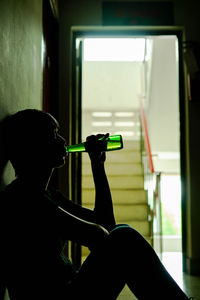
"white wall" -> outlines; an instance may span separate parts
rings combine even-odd
[[[114,62],[106,61],[108,62],[96,61],[83,61],[83,92],[82,96],[83,100],[83,109],[99,109],[104,110],[108,109],[110,110],[125,109],[129,108],[135,109],[139,107],[138,102],[138,95],[141,91],[141,63],[137,62]]]
[[[176,37],[164,37],[153,38],[153,43],[152,64],[151,69],[149,97],[149,106],[146,110],[149,135],[152,153],[156,155],[159,154],[166,157],[170,155],[174,157],[170,159],[159,159],[154,155],[154,162],[156,171],[171,172],[179,173],[179,147],[180,139],[179,116],[179,87],[177,65],[176,50],[177,42]]]

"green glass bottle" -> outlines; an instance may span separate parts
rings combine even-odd
[[[119,150],[123,148],[123,143],[122,136],[120,135],[111,135],[113,136],[109,136],[103,141],[105,142],[104,145],[105,145],[103,151],[108,151]],[[86,152],[85,143],[86,142],[84,142],[79,144],[68,146],[66,147],[66,151],[67,153],[80,152]],[[103,137],[98,140],[103,140],[104,137]]]

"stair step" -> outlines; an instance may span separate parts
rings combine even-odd
[[[126,189],[131,188],[142,189],[144,186],[144,180],[143,176],[139,176],[129,175],[127,176],[108,176],[109,184],[111,189],[121,189],[125,188]],[[82,177],[82,188],[94,188],[94,184],[92,176],[87,175]]]
[[[141,146],[140,141],[132,140],[133,141],[129,140],[123,140],[123,146],[124,150],[133,151],[140,151]]]
[[[119,162],[128,163],[141,163],[141,153],[138,151],[125,151],[125,149],[122,149],[122,150],[107,152],[106,155],[106,162],[110,162],[121,163]],[[90,161],[89,156],[85,153],[83,153],[82,156],[82,162],[85,163],[89,163]]]
[[[143,204],[147,203],[147,191],[146,191],[143,189],[138,189],[122,190],[118,189],[120,190],[112,190],[112,196],[114,205],[120,203],[124,202],[127,204],[136,204],[138,203]]]
[[[82,257],[87,257],[90,253],[90,251],[87,247],[83,246],[81,248],[81,253]]]
[[[147,191],[146,191],[143,189],[121,189],[117,190],[111,190],[113,202],[114,205],[125,202],[127,204],[146,204],[147,202]],[[93,189],[83,189],[82,192],[82,201],[83,205],[88,204],[94,204],[95,198],[95,190]]]
[[[141,163],[117,163],[119,164],[113,163],[107,163],[105,167],[107,176],[108,175],[143,175],[143,169]]]
[[[127,204],[129,205],[123,204],[119,204],[121,205],[114,205],[114,210],[115,218],[117,223],[126,223],[129,221],[133,221],[140,220],[140,221],[144,220],[144,221],[148,219],[149,212],[149,208],[147,204]],[[95,208],[93,204],[87,204],[86,207],[91,209]]]
[[[121,204],[123,205],[114,205],[114,212],[116,220],[119,223],[127,223],[128,221],[139,220],[146,220],[148,219],[149,209],[148,205],[142,204],[133,204],[125,205]]]
[[[140,234],[146,237],[150,237],[151,235],[151,225],[149,221],[148,220],[144,221],[140,221],[136,220],[138,221],[131,221],[125,222],[139,232]]]
[[[106,162],[105,167],[107,176],[108,175],[142,175],[143,173],[142,165],[139,163],[121,163],[115,164],[117,163]],[[84,163],[82,166],[82,174],[85,175],[90,175],[91,173],[91,164],[89,163]]]

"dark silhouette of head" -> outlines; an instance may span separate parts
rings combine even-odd
[[[15,170],[17,176],[26,176],[27,173],[37,171],[39,172],[46,169],[53,169],[62,166],[65,162],[65,157],[66,153],[65,148],[66,144],[64,139],[58,133],[59,125],[55,118],[49,114],[39,110],[33,109],[26,109],[9,116],[4,121],[3,131],[4,133],[3,143],[4,153],[11,162]]]

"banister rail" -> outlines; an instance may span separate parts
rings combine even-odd
[[[145,149],[148,157],[149,169],[151,173],[154,173],[154,169],[152,157],[150,145],[148,132],[146,118],[145,114],[142,100],[142,96],[140,94],[139,96],[140,112],[142,128],[142,132],[144,133],[143,139],[144,138]]]
[[[142,159],[144,171],[144,186],[148,193],[148,203],[150,210],[151,229],[152,243],[154,249],[160,258],[162,257],[162,223],[161,200],[161,194],[160,190],[161,176],[160,172],[155,171],[153,163],[151,150],[148,132],[148,128],[141,94],[139,96],[140,111],[141,127],[141,141],[142,145],[141,149]]]

